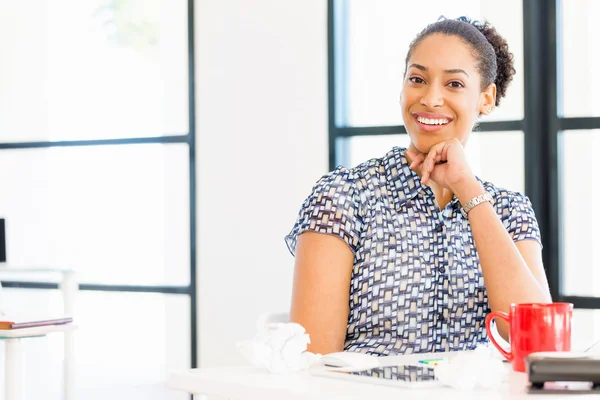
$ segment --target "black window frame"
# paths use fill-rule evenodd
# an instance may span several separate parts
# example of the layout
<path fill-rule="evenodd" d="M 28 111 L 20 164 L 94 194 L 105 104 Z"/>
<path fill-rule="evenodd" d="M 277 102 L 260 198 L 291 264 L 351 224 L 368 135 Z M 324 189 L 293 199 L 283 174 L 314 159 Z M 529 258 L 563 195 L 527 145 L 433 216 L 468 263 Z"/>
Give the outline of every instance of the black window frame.
<path fill-rule="evenodd" d="M 168 136 L 87 140 L 41 141 L 33 142 L 6 142 L 0 143 L 0 152 L 18 149 L 39 149 L 57 147 L 103 146 L 151 144 L 161 144 L 166 145 L 175 143 L 187 144 L 189 161 L 189 238 L 190 242 L 189 261 L 189 267 L 190 281 L 188 285 L 168 286 L 162 285 L 133 285 L 93 284 L 79 283 L 79 290 L 86 291 L 147 293 L 156 293 L 189 296 L 190 306 L 189 320 L 190 324 L 190 368 L 196 368 L 198 364 L 197 289 L 197 250 L 196 245 L 197 241 L 196 206 L 197 193 L 196 176 L 196 129 L 195 106 L 195 53 L 194 0 L 187 0 L 187 19 L 182 22 L 187 24 L 188 88 L 188 119 L 189 133 Z M 1 285 L 6 288 L 37 289 L 58 289 L 58 284 L 54 282 L 34 282 L 3 280 Z"/>
<path fill-rule="evenodd" d="M 600 129 L 600 117 L 585 117 L 567 118 L 560 116 L 558 104 L 562 76 L 558 75 L 561 59 L 560 54 L 561 0 L 523 0 L 524 82 L 524 118 L 520 120 L 480 122 L 478 132 L 524 131 L 525 191 L 531 201 L 537 217 L 544 245 L 542 253 L 553 301 L 564 301 L 573 303 L 577 308 L 590 309 L 600 309 L 600 297 L 563 295 L 561 283 L 564 267 L 562 248 L 560 171 L 562 131 L 567 130 L 579 130 Z M 373 126 L 359 127 L 345 126 L 342 122 L 346 114 L 345 103 L 347 99 L 343 85 L 345 77 L 345 52 L 343 39 L 347 37 L 347 2 L 343 0 L 328 0 L 328 119 L 329 169 L 334 169 L 339 162 L 336 152 L 337 139 L 358 136 L 385 135 L 406 133 L 404 126 Z"/>

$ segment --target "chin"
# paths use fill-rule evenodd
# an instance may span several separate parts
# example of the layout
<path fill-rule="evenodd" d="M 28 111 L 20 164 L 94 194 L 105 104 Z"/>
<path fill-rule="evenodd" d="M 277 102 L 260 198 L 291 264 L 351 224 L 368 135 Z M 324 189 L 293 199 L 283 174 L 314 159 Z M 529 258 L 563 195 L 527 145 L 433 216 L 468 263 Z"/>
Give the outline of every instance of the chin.
<path fill-rule="evenodd" d="M 448 134 L 436 133 L 419 132 L 415 134 L 409 134 L 409 136 L 413 145 L 419 152 L 424 153 L 429 153 L 430 149 L 437 144 L 451 139 L 455 136 L 448 136 Z"/>
<path fill-rule="evenodd" d="M 438 143 L 443 142 L 446 138 L 434 137 L 424 137 L 421 135 L 410 135 L 411 141 L 414 147 L 420 152 L 425 154 L 429 152 L 432 147 Z"/>

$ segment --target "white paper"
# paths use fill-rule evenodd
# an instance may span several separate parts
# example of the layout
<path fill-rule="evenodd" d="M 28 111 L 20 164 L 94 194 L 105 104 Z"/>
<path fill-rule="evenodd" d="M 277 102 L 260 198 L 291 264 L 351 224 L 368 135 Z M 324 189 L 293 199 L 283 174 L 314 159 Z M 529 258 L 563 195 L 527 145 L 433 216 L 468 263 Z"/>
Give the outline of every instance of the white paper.
<path fill-rule="evenodd" d="M 438 364 L 435 368 L 435 376 L 441 383 L 454 388 L 462 390 L 470 390 L 476 387 L 487 389 L 492 389 L 498 387 L 506 378 L 508 374 L 507 366 L 493 354 L 493 349 L 487 346 L 479 346 L 476 350 L 459 354 L 452 358 L 450 362 Z"/>
<path fill-rule="evenodd" d="M 259 328 L 255 337 L 251 340 L 240 342 L 237 345 L 242 354 L 254 365 L 258 367 L 265 368 L 272 373 L 282 374 L 294 372 L 307 369 L 322 356 L 319 354 L 314 354 L 306 351 L 307 347 L 310 342 L 310 338 L 303 327 L 296 323 L 271 323 Z"/>

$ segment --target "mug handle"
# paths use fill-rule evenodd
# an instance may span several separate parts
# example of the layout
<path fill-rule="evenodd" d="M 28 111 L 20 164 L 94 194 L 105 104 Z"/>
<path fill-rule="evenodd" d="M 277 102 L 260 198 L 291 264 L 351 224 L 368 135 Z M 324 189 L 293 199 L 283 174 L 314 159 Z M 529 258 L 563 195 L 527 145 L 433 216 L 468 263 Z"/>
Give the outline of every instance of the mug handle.
<path fill-rule="evenodd" d="M 485 324 L 490 340 L 493 344 L 504 357 L 511 363 L 513 357 L 512 353 L 505 351 L 496 341 L 492 334 L 491 327 L 491 323 L 494 318 L 499 318 L 504 320 L 510 324 L 509 314 L 501 311 L 492 312 L 486 317 Z"/>

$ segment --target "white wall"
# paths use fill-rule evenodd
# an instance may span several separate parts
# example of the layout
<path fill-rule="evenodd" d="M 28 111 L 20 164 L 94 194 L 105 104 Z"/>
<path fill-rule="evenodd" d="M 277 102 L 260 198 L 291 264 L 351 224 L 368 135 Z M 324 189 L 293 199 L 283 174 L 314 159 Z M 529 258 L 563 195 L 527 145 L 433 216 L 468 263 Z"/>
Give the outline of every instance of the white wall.
<path fill-rule="evenodd" d="M 235 347 L 236 341 L 254 336 L 256 319 L 263 311 L 287 311 L 289 307 L 294 261 L 284 242 L 284 237 L 292 227 L 301 204 L 315 182 L 327 169 L 327 45 L 326 2 L 322 0 L 285 1 L 277 0 L 197 0 L 196 5 L 197 180 L 198 200 L 198 260 L 199 360 L 201 367 L 237 363 L 244 361 Z"/>

